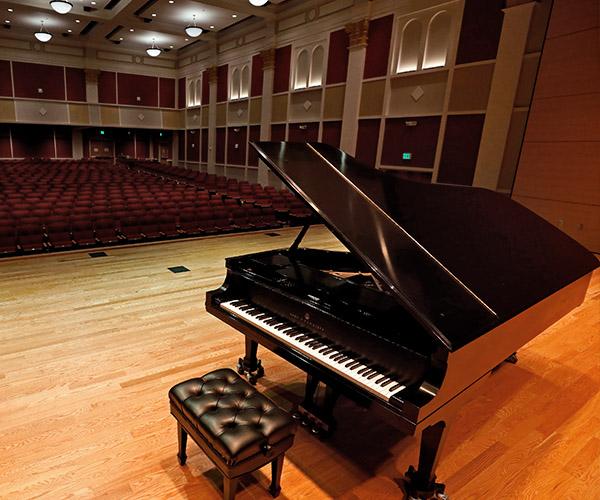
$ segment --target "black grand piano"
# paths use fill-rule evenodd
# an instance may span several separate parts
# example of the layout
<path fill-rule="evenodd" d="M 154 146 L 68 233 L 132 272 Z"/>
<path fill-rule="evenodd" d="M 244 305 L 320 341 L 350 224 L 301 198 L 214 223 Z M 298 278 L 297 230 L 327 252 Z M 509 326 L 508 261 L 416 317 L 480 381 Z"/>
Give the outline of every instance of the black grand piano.
<path fill-rule="evenodd" d="M 407 498 L 443 498 L 444 485 L 436 483 L 435 467 L 445 430 L 456 411 L 477 394 L 488 375 L 506 360 L 516 362 L 516 351 L 582 302 L 597 260 L 591 253 L 543 219 L 503 195 L 488 190 L 459 186 L 410 182 L 367 167 L 336 148 L 318 143 L 254 142 L 259 155 L 280 179 L 315 211 L 317 221 L 324 223 L 349 251 L 328 251 L 300 246 L 308 226 L 303 227 L 291 248 L 227 258 L 227 277 L 222 287 L 206 294 L 206 310 L 246 335 L 246 351 L 237 368 L 254 382 L 265 373 L 257 354 L 258 343 L 307 372 L 306 395 L 296 414 L 316 432 L 332 432 L 334 424 L 332 413 L 337 396 L 342 394 L 371 410 L 376 418 L 387 418 L 408 434 L 422 433 L 418 468 L 410 467 L 403 481 Z M 320 401 L 314 395 L 319 384 L 327 387 Z"/>

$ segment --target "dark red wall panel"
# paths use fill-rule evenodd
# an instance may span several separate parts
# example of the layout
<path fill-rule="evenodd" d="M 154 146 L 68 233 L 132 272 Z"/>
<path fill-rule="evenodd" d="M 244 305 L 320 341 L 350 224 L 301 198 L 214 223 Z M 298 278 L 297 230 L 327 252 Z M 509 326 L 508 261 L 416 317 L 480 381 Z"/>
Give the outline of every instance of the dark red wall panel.
<path fill-rule="evenodd" d="M 187 130 L 187 161 L 197 162 L 199 161 L 200 143 L 200 130 Z"/>
<path fill-rule="evenodd" d="M 348 56 L 349 58 L 348 50 L 349 38 L 344 28 L 333 32 L 330 35 L 327 75 L 326 84 L 332 84 L 345 82 L 347 78 Z"/>
<path fill-rule="evenodd" d="M 206 163 L 208 162 L 208 135 L 209 129 L 205 128 L 201 130 L 201 162 Z"/>
<path fill-rule="evenodd" d="M 285 92 L 289 90 L 290 69 L 291 59 L 291 45 L 290 45 L 276 49 L 275 54 L 275 62 L 273 93 Z"/>
<path fill-rule="evenodd" d="M 375 167 L 380 125 L 380 119 L 363 119 L 359 121 L 357 144 L 356 151 L 356 158 L 360 161 L 370 166 Z"/>
<path fill-rule="evenodd" d="M 228 65 L 222 65 L 217 68 L 217 102 L 222 102 L 227 101 L 228 97 Z"/>
<path fill-rule="evenodd" d="M 71 68 L 67 67 L 65 71 L 66 75 L 67 100 L 73 101 L 86 102 L 86 84 L 85 71 L 80 68 Z"/>
<path fill-rule="evenodd" d="M 258 154 L 252 146 L 248 145 L 248 166 L 258 166 Z M 255 142 L 260 140 L 260 125 L 254 125 L 249 127 L 249 142 Z"/>
<path fill-rule="evenodd" d="M 323 122 L 322 140 L 321 142 L 337 147 L 340 147 L 341 137 L 342 121 L 334 121 L 332 122 Z"/>
<path fill-rule="evenodd" d="M 433 167 L 440 124 L 440 116 L 392 118 L 386 120 L 381 165 L 401 165 L 417 167 Z M 410 160 L 403 160 L 402 155 L 405 151 L 413 156 Z M 408 126 L 405 122 L 416 122 L 416 126 Z"/>
<path fill-rule="evenodd" d="M 10 133 L 10 125 L 4 125 L 0 124 L 0 158 L 11 158 Z"/>
<path fill-rule="evenodd" d="M 124 129 L 114 129 L 115 144 L 116 156 L 123 156 L 132 158 L 136 158 L 135 151 L 135 131 Z"/>
<path fill-rule="evenodd" d="M 159 78 L 159 106 L 166 108 L 175 108 L 175 79 L 165 78 Z"/>
<path fill-rule="evenodd" d="M 186 78 L 180 78 L 178 81 L 178 96 L 177 101 L 179 110 L 180 109 L 182 109 L 186 107 Z"/>
<path fill-rule="evenodd" d="M 262 95 L 263 79 L 263 59 L 261 54 L 255 54 L 252 59 L 251 89 L 251 97 L 260 96 Z"/>
<path fill-rule="evenodd" d="M 12 83 L 10 63 L 9 61 L 0 60 L 0 96 L 9 97 L 13 97 L 12 87 Z"/>
<path fill-rule="evenodd" d="M 456 63 L 460 64 L 483 60 L 493 59 L 496 57 L 504 15 L 502 10 L 505 6 L 505 0 L 466 0 L 464 10 L 458 47 Z"/>
<path fill-rule="evenodd" d="M 55 127 L 56 153 L 56 157 L 61 158 L 73 158 L 72 141 L 72 127 Z"/>
<path fill-rule="evenodd" d="M 216 128 L 216 164 L 225 164 L 225 152 L 226 132 L 226 128 Z"/>
<path fill-rule="evenodd" d="M 29 157 L 38 157 L 51 158 L 55 157 L 54 131 L 53 127 L 47 126 L 25 125 L 13 125 L 12 130 L 13 156 L 16 158 Z"/>
<path fill-rule="evenodd" d="M 205 70 L 202 74 L 202 101 L 200 101 L 204 104 L 209 104 L 210 96 L 210 89 L 209 70 Z"/>
<path fill-rule="evenodd" d="M 284 124 L 273 124 L 271 127 L 271 140 L 274 141 L 285 141 L 286 139 L 286 125 Z"/>
<path fill-rule="evenodd" d="M 133 105 L 151 107 L 158 107 L 158 78 L 150 76 L 129 74 L 127 73 L 118 73 L 117 77 L 118 87 L 118 103 L 124 105 Z"/>
<path fill-rule="evenodd" d="M 64 67 L 58 66 L 13 62 L 13 70 L 15 93 L 16 97 L 59 100 L 65 100 L 65 90 Z M 44 93 L 39 93 L 37 89 L 42 89 Z"/>
<path fill-rule="evenodd" d="M 444 142 L 438 176 L 438 182 L 467 185 L 471 185 L 473 180 L 485 116 L 483 113 L 476 115 L 452 115 L 448 117 L 445 133 Z"/>
<path fill-rule="evenodd" d="M 138 159 L 147 159 L 150 155 L 150 135 L 148 131 L 136 131 L 135 136 L 135 150 L 136 148 L 135 157 Z"/>
<path fill-rule="evenodd" d="M 393 14 L 388 16 L 369 21 L 368 44 L 366 54 L 364 74 L 364 79 L 382 76 L 387 74 L 389 56 L 393 23 Z"/>
<path fill-rule="evenodd" d="M 313 122 L 311 123 L 290 123 L 289 125 L 288 140 L 294 142 L 314 142 L 318 141 L 319 123 L 317 122 Z"/>
<path fill-rule="evenodd" d="M 109 72 L 101 71 L 98 77 L 98 97 L 100 103 L 116 104 L 117 100 L 116 85 L 116 74 L 113 72 Z"/>
<path fill-rule="evenodd" d="M 227 148 L 227 163 L 234 165 L 246 165 L 247 131 L 247 127 L 243 127 L 229 127 L 227 131 L 228 135 Z"/>
<path fill-rule="evenodd" d="M 185 136 L 186 132 L 182 130 L 177 132 L 178 136 L 178 158 L 180 161 L 184 161 L 185 157 L 186 150 L 185 149 Z"/>

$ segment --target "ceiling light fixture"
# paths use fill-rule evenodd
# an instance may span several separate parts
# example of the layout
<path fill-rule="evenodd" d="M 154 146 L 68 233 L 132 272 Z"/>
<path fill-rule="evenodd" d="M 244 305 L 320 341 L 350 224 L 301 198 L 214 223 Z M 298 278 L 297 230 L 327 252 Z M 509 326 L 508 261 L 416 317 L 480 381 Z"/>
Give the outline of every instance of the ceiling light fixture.
<path fill-rule="evenodd" d="M 185 33 L 189 36 L 193 38 L 200 36 L 202 34 L 203 30 L 202 28 L 197 26 L 196 21 L 196 15 L 193 15 L 193 23 L 192 25 L 188 25 L 185 29 Z"/>
<path fill-rule="evenodd" d="M 46 30 L 45 30 L 43 21 L 41 21 L 41 25 L 40 29 L 36 32 L 34 34 L 35 38 L 39 41 L 43 43 L 46 43 L 51 40 L 52 36 L 53 35 Z"/>
<path fill-rule="evenodd" d="M 233 18 L 237 18 L 237 14 L 232 14 L 231 18 L 232 17 Z"/>
<path fill-rule="evenodd" d="M 251 5 L 259 7 L 262 6 L 266 5 L 268 2 L 268 0 L 249 0 L 249 2 Z"/>
<path fill-rule="evenodd" d="M 157 47 L 155 43 L 155 39 L 153 37 L 152 46 L 146 49 L 146 53 L 151 57 L 158 57 L 162 52 L 162 50 L 158 47 Z"/>
<path fill-rule="evenodd" d="M 60 14 L 66 14 L 71 11 L 73 7 L 72 3 L 66 0 L 51 0 L 50 5 L 53 9 L 55 11 Z"/>
<path fill-rule="evenodd" d="M 11 13 L 13 12 L 13 9 L 12 8 L 8 8 L 7 11 Z"/>

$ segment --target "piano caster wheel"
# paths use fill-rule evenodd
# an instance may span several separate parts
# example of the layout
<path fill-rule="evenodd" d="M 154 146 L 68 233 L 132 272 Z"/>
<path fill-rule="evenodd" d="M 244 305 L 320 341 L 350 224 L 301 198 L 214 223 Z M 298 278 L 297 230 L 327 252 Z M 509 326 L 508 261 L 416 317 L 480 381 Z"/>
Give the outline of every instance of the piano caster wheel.
<path fill-rule="evenodd" d="M 321 435 L 321 431 L 320 427 L 316 426 L 312 426 L 310 430 L 311 434 L 317 437 L 320 437 Z"/>
<path fill-rule="evenodd" d="M 302 419 L 302 414 L 297 411 L 295 412 L 293 412 L 292 415 L 291 415 L 294 420 L 299 421 Z"/>
<path fill-rule="evenodd" d="M 310 419 L 306 418 L 303 418 L 301 421 L 301 425 L 304 427 L 307 427 L 312 424 L 311 423 Z"/>
<path fill-rule="evenodd" d="M 243 365 L 243 360 L 241 357 L 238 361 L 237 366 L 237 371 L 240 375 L 244 375 L 245 373 L 245 369 Z"/>
<path fill-rule="evenodd" d="M 248 380 L 251 385 L 256 385 L 257 381 L 258 381 L 258 377 L 255 375 L 252 374 L 248 376 Z"/>

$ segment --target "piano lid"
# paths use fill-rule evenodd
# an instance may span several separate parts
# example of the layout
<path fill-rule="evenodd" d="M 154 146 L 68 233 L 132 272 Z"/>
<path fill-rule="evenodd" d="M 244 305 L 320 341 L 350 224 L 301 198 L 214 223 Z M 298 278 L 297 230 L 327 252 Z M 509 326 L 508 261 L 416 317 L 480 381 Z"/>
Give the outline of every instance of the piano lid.
<path fill-rule="evenodd" d="M 441 184 L 425 184 L 401 180 L 391 174 L 369 168 L 336 148 L 320 143 L 259 142 L 252 144 L 260 156 L 281 179 L 313 208 L 327 226 L 349 250 L 361 258 L 403 306 L 447 349 L 456 350 L 594 269 L 599 263 L 586 249 L 544 220 L 505 196 L 485 189 Z"/>

